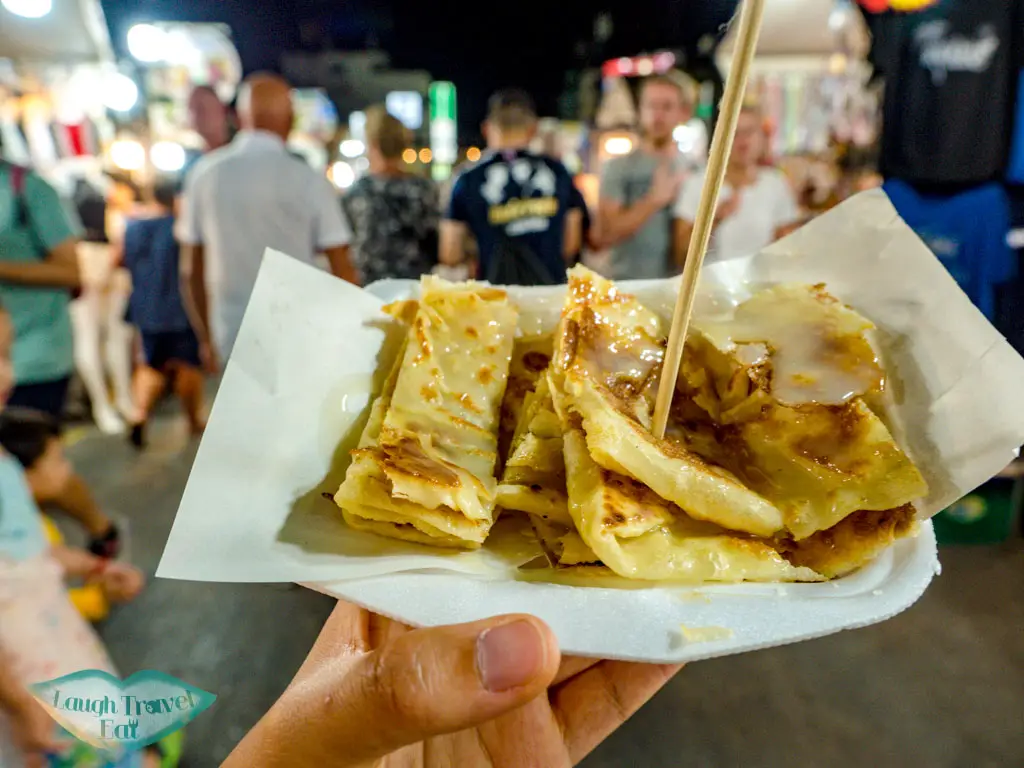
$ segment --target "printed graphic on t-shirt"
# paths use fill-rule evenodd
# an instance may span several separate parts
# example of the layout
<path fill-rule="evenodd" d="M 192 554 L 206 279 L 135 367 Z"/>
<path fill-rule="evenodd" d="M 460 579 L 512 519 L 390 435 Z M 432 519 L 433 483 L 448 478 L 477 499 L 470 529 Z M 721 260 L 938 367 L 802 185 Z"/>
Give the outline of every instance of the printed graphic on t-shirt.
<path fill-rule="evenodd" d="M 922 67 L 930 71 L 933 81 L 937 86 L 945 83 L 950 72 L 966 72 L 978 74 L 988 71 L 1002 42 L 992 25 L 982 25 L 970 36 L 950 32 L 949 22 L 943 19 L 923 24 L 915 30 L 914 38 L 919 50 L 919 60 Z"/>
<path fill-rule="evenodd" d="M 546 232 L 551 227 L 551 220 L 559 214 L 559 202 L 555 196 L 557 180 L 549 165 L 530 158 L 518 158 L 509 163 L 496 163 L 487 167 L 481 194 L 488 203 L 488 220 L 490 224 L 504 227 L 506 234 L 513 237 L 528 233 Z M 508 186 L 511 179 L 519 189 L 518 196 L 508 197 Z"/>

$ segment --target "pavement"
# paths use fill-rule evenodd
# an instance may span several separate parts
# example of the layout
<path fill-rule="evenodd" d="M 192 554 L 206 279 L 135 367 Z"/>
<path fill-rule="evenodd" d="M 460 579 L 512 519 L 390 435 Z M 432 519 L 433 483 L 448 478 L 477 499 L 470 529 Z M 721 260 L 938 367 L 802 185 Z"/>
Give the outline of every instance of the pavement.
<path fill-rule="evenodd" d="M 924 765 L 934 768 L 1024 765 L 1024 540 L 1000 546 L 943 549 L 943 572 L 916 606 L 884 624 L 796 645 L 694 664 L 686 668 L 640 712 L 582 763 L 584 768 L 713 766 L 755 768 L 847 768 Z M 119 609 L 99 628 L 122 674 L 156 668 L 218 695 L 217 703 L 188 726 L 185 767 L 217 766 L 286 686 L 313 642 L 332 605 L 331 599 L 291 585 L 232 585 L 153 580 L 137 602 Z M 197 447 L 172 406 L 152 424 L 150 449 L 139 455 L 119 438 L 104 437 L 91 429 L 73 430 L 69 454 L 103 505 L 127 526 L 127 557 L 153 576 Z"/>

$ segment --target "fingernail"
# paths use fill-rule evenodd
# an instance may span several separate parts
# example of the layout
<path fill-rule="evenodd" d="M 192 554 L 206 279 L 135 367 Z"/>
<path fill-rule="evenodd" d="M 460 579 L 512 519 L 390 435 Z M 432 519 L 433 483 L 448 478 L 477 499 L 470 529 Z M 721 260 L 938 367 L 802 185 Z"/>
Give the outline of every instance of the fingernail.
<path fill-rule="evenodd" d="M 479 674 L 485 688 L 491 692 L 502 692 L 527 684 L 543 670 L 545 649 L 540 633 L 534 625 L 527 621 L 521 620 L 489 629 L 482 633 L 477 639 L 476 660 Z"/>

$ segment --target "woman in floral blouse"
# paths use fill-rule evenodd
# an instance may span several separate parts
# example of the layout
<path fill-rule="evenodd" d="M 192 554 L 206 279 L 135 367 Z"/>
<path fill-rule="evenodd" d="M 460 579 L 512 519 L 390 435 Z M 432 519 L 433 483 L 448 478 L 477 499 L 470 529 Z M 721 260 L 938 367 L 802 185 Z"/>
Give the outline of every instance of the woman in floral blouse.
<path fill-rule="evenodd" d="M 436 266 L 439 218 L 438 189 L 432 181 L 408 173 L 403 167 L 402 153 L 410 145 L 408 132 L 398 120 L 378 106 L 367 111 L 366 131 L 370 172 L 353 185 L 343 199 L 343 207 L 353 229 L 352 259 L 364 285 L 386 278 L 417 278 Z"/>

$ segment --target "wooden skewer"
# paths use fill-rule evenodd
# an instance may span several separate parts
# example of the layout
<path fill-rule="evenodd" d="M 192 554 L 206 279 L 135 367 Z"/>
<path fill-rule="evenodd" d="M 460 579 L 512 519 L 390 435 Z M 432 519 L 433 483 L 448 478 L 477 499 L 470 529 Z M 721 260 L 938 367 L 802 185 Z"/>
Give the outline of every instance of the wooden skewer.
<path fill-rule="evenodd" d="M 669 411 L 675 388 L 701 269 L 712 235 L 714 219 L 756 48 L 766 0 L 743 0 L 736 43 L 716 130 L 713 137 L 700 203 L 696 215 L 671 326 L 654 414 L 652 431 L 657 438 L 664 437 Z"/>

